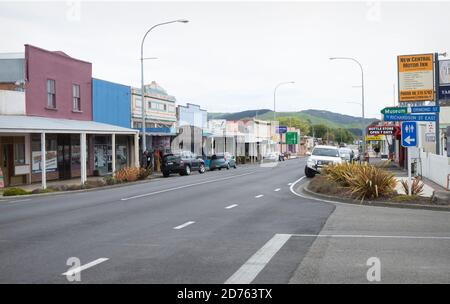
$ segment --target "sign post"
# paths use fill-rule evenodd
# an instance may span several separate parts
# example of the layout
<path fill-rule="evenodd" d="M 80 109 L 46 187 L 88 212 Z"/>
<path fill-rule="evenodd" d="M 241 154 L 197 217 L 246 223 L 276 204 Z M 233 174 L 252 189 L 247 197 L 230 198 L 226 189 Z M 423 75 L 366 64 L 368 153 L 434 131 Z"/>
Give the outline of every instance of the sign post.
<path fill-rule="evenodd" d="M 408 194 L 410 197 L 412 193 L 411 164 L 411 153 L 410 148 L 412 147 L 416 147 L 417 145 L 417 123 L 413 121 L 408 121 L 410 122 L 402 122 L 402 124 L 401 145 L 406 148 L 407 148 L 408 166 Z"/>

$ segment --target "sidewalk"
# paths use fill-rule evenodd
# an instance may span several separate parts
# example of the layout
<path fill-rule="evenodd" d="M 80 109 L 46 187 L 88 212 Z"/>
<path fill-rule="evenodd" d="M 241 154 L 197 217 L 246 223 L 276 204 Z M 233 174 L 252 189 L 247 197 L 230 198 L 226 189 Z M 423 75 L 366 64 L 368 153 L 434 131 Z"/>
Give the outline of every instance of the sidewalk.
<path fill-rule="evenodd" d="M 437 184 L 432 181 L 422 177 L 422 181 L 425 185 L 423 190 L 424 192 L 422 196 L 430 197 L 435 196 L 438 201 L 442 201 L 446 202 L 450 201 L 450 191 L 448 191 L 444 188 Z M 400 183 L 401 180 L 407 179 L 408 174 L 407 170 L 402 169 L 398 165 L 393 162 L 386 168 L 397 176 L 396 177 L 399 182 L 396 189 L 399 194 L 404 194 L 403 188 Z M 374 165 L 381 164 L 387 160 L 384 159 L 374 158 L 369 159 L 369 163 Z"/>

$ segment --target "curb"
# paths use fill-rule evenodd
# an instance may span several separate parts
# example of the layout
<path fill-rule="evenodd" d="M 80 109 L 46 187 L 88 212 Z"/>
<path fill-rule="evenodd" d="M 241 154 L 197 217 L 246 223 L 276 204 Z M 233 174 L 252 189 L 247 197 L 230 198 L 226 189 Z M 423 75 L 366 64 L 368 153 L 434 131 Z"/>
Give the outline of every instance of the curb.
<path fill-rule="evenodd" d="M 366 206 L 387 207 L 394 208 L 417 209 L 437 211 L 441 211 L 450 212 L 450 206 L 430 205 L 417 204 L 397 203 L 386 202 L 370 201 L 365 201 L 361 203 L 360 201 L 349 199 L 345 199 L 333 196 L 322 194 L 317 193 L 312 191 L 308 188 L 309 182 L 306 182 L 296 189 L 302 187 L 302 193 L 312 196 L 316 198 L 330 200 L 331 202 L 347 204 L 349 205 Z"/>
<path fill-rule="evenodd" d="M 162 176 L 157 176 L 146 180 L 117 184 L 91 188 L 87 189 L 71 190 L 61 191 L 57 191 L 45 193 L 29 194 L 25 195 L 7 196 L 0 196 L 0 203 L 5 202 L 9 202 L 5 199 L 29 198 L 34 197 L 39 197 L 52 196 L 68 194 L 74 193 L 78 193 L 94 191 L 105 190 L 135 185 L 144 184 L 153 181 L 153 180 L 162 178 Z"/>

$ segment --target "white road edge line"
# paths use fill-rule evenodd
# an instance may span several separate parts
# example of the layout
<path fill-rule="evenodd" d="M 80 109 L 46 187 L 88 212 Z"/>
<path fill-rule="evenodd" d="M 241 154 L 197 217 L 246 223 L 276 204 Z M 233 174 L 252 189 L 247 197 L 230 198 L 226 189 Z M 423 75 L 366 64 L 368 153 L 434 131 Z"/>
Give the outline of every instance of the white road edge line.
<path fill-rule="evenodd" d="M 281 189 L 282 188 L 278 188 L 273 191 L 277 192 L 281 190 Z"/>
<path fill-rule="evenodd" d="M 289 234 L 275 234 L 272 238 L 251 257 L 247 261 L 244 265 L 243 265 L 229 278 L 225 282 L 225 284 L 250 284 L 269 262 L 273 257 L 282 247 L 289 239 L 292 236 Z"/>
<path fill-rule="evenodd" d="M 254 173 L 257 171 L 252 171 L 254 172 L 250 172 L 242 174 L 230 176 L 228 177 L 205 181 L 181 186 L 168 189 L 161 190 L 149 193 L 134 196 L 123 198 L 120 200 L 125 201 L 133 199 L 140 198 L 153 195 L 181 189 L 194 186 L 206 184 L 230 179 L 243 176 L 249 175 Z"/>
<path fill-rule="evenodd" d="M 175 227 L 172 229 L 178 230 L 186 227 L 190 225 L 195 223 L 195 221 L 189 221 L 181 225 Z"/>
<path fill-rule="evenodd" d="M 260 195 L 255 196 L 255 198 L 260 198 L 264 196 L 265 195 L 260 194 Z"/>
<path fill-rule="evenodd" d="M 7 201 L 4 203 L 15 203 L 22 202 L 31 201 L 31 199 L 22 199 L 18 200 Z"/>
<path fill-rule="evenodd" d="M 331 238 L 377 238 L 398 239 L 422 239 L 443 240 L 450 240 L 450 236 L 406 236 L 396 235 L 351 235 L 329 234 L 292 234 L 293 237 L 315 237 L 320 238 L 318 237 Z"/>
<path fill-rule="evenodd" d="M 106 261 L 110 259 L 108 258 L 100 258 L 84 265 L 77 267 L 68 271 L 64 273 L 61 274 L 65 276 L 70 276 L 77 273 L 101 263 Z"/>
<path fill-rule="evenodd" d="M 224 208 L 227 209 L 231 209 L 238 206 L 238 204 L 234 204 L 230 205 Z"/>

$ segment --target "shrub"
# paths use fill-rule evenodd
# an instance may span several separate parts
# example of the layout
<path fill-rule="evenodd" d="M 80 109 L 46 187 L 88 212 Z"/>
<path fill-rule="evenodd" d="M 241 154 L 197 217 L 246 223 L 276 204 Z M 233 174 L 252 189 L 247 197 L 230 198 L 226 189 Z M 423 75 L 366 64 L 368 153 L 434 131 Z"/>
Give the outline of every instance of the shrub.
<path fill-rule="evenodd" d="M 395 176 L 382 168 L 367 164 L 356 164 L 342 163 L 342 164 L 327 166 L 324 171 L 325 176 L 329 179 L 336 182 L 345 187 L 349 187 L 352 194 L 357 198 L 362 200 L 375 198 L 392 195 L 395 189 L 397 182 Z"/>
<path fill-rule="evenodd" d="M 3 191 L 3 196 L 8 196 L 25 195 L 29 194 L 31 193 L 23 189 L 19 188 L 8 188 Z"/>
<path fill-rule="evenodd" d="M 151 171 L 145 170 L 147 169 L 134 167 L 133 168 L 125 167 L 115 172 L 114 177 L 115 180 L 120 183 L 121 182 L 132 182 L 137 180 L 146 178 L 150 173 Z"/>
<path fill-rule="evenodd" d="M 106 185 L 112 185 L 117 184 L 117 180 L 113 177 L 111 176 L 107 176 L 106 178 L 105 176 L 103 180 L 105 181 Z"/>
<path fill-rule="evenodd" d="M 424 184 L 419 178 L 415 178 L 412 180 L 411 195 L 415 196 L 419 195 L 423 193 Z M 406 180 L 401 180 L 401 184 L 403 187 L 404 192 L 408 195 L 408 181 Z"/>
<path fill-rule="evenodd" d="M 139 175 L 138 179 L 140 180 L 144 180 L 148 178 L 152 173 L 152 169 L 151 168 L 143 169 L 145 168 L 140 168 Z"/>

